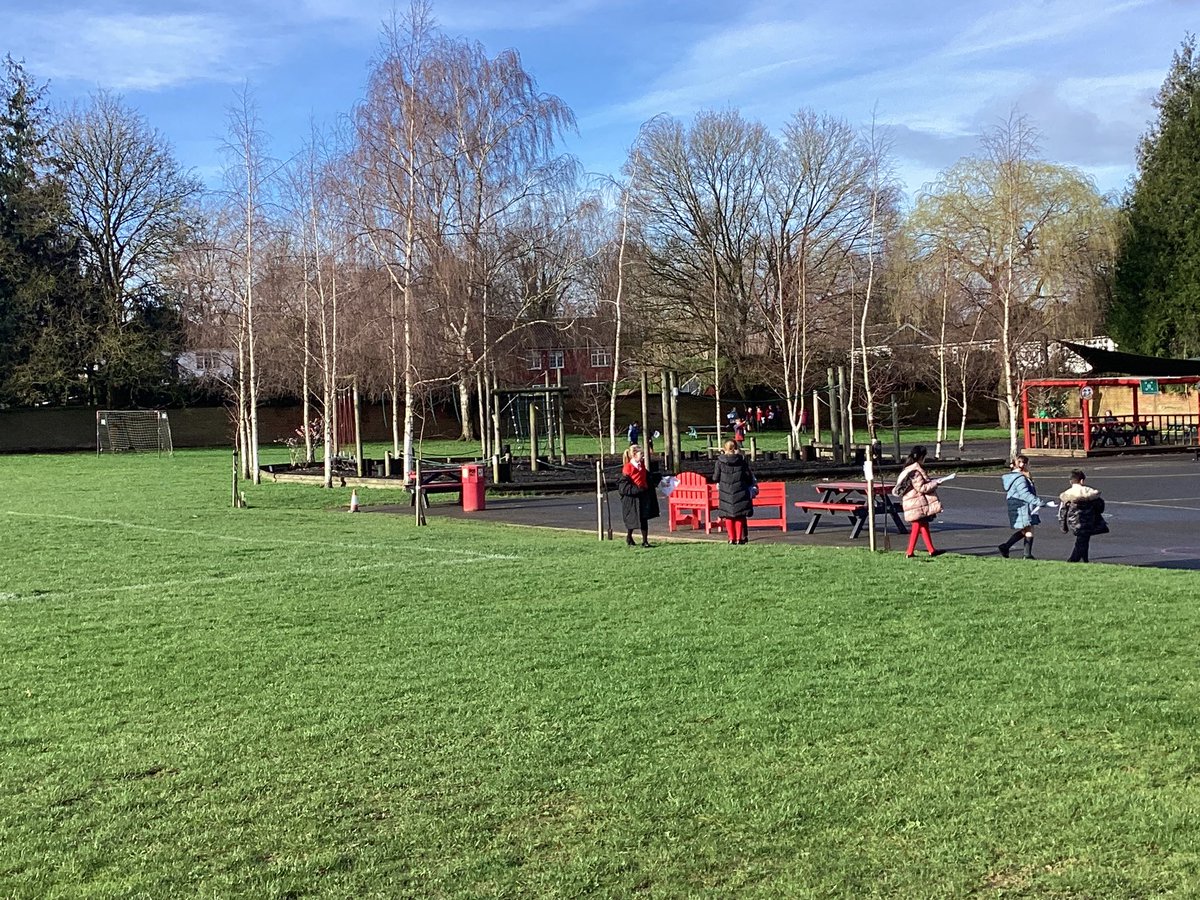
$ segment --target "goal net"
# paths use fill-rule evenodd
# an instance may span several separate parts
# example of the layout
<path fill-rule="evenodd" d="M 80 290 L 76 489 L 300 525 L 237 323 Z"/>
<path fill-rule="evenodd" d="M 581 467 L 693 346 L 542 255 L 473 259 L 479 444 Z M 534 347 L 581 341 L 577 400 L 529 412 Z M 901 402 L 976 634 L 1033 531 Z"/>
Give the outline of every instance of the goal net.
<path fill-rule="evenodd" d="M 97 414 L 97 452 L 147 451 L 172 453 L 173 449 L 170 426 L 167 412 L 155 410 L 99 410 Z"/>

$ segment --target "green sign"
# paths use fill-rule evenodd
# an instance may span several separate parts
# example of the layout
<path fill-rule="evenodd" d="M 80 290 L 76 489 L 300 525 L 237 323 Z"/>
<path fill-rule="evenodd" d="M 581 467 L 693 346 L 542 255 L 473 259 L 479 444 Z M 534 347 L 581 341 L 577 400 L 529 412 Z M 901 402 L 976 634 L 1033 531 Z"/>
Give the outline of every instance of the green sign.
<path fill-rule="evenodd" d="M 1140 393 L 1143 395 L 1155 395 L 1159 394 L 1159 383 L 1157 379 L 1140 379 Z"/>

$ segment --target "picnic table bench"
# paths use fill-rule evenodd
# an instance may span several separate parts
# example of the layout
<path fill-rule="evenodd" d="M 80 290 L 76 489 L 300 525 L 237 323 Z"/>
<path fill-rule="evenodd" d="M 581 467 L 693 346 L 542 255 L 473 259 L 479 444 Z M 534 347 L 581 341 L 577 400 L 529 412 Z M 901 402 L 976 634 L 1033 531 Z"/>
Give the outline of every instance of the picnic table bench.
<path fill-rule="evenodd" d="M 815 485 L 815 490 L 822 495 L 819 500 L 795 502 L 795 506 L 812 516 L 805 530 L 806 534 L 813 534 L 823 514 L 842 513 L 847 515 L 851 523 L 850 538 L 857 538 L 861 533 L 869 513 L 880 512 L 891 515 L 899 532 L 907 531 L 907 527 L 891 495 L 892 486 L 886 482 L 873 482 L 874 503 L 869 508 L 867 493 L 868 487 L 866 482 L 826 482 Z"/>
<path fill-rule="evenodd" d="M 416 472 L 410 472 L 405 488 L 410 494 L 410 506 L 416 505 L 419 494 L 426 509 L 429 505 L 428 495 L 432 493 L 458 493 L 458 503 L 462 506 L 462 469 L 457 467 L 421 467 L 420 484 L 416 483 Z"/>
<path fill-rule="evenodd" d="M 720 437 L 723 432 L 715 425 L 689 425 L 687 431 L 688 438 L 699 439 L 707 436 L 716 437 Z"/>

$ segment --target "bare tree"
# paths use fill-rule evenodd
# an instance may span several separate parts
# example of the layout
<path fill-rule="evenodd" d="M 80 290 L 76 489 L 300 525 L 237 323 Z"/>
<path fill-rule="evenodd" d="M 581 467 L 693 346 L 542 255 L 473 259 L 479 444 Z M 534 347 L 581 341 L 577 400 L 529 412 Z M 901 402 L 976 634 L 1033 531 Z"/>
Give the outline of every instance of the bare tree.
<path fill-rule="evenodd" d="M 87 266 L 98 284 L 106 313 L 91 376 L 105 384 L 108 402 L 113 404 L 115 382 L 135 383 L 162 366 L 162 347 L 145 343 L 146 331 L 140 326 L 148 309 L 165 302 L 162 289 L 170 263 L 187 241 L 194 226 L 193 204 L 200 192 L 200 183 L 178 165 L 165 138 L 113 95 L 99 91 L 84 107 L 76 107 L 65 116 L 55 134 L 56 152 L 64 168 L 69 225 L 81 241 Z"/>
<path fill-rule="evenodd" d="M 645 308 L 658 328 L 652 339 L 677 358 L 723 355 L 709 364 L 725 384 L 743 383 L 749 360 L 759 348 L 756 294 L 762 286 L 763 205 L 774 142 L 763 125 L 747 121 L 734 111 L 699 113 L 689 128 L 669 117 L 657 117 L 644 125 L 625 165 L 631 187 L 630 209 L 640 238 Z"/>

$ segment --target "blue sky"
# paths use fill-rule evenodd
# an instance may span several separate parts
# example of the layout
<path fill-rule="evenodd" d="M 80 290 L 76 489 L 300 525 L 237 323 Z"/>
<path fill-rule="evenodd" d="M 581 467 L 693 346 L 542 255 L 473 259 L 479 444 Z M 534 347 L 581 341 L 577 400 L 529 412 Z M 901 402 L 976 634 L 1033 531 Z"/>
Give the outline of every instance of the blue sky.
<path fill-rule="evenodd" d="M 1152 101 L 1185 34 L 1200 27 L 1200 0 L 912 0 L 908 2 L 797 0 L 435 0 L 433 12 L 444 32 L 480 41 L 491 52 L 515 47 L 541 90 L 563 98 L 578 117 L 578 132 L 566 144 L 589 172 L 616 175 L 642 122 L 662 112 L 687 120 L 701 109 L 734 107 L 776 131 L 804 106 L 866 126 L 874 116 L 892 135 L 896 170 L 910 195 L 963 155 L 977 152 L 979 135 L 1018 111 L 1041 133 L 1044 158 L 1084 169 L 1104 192 L 1123 189 L 1134 170 L 1136 142 L 1154 118 Z M 170 140 L 180 161 L 214 184 L 218 179 L 227 112 L 242 84 L 249 84 L 275 156 L 286 157 L 301 147 L 314 124 L 329 125 L 359 100 L 391 1 L 367 0 L 0 0 L 0 50 L 23 60 L 34 78 L 49 82 L 52 103 L 66 105 L 101 87 L 120 94 Z"/>

